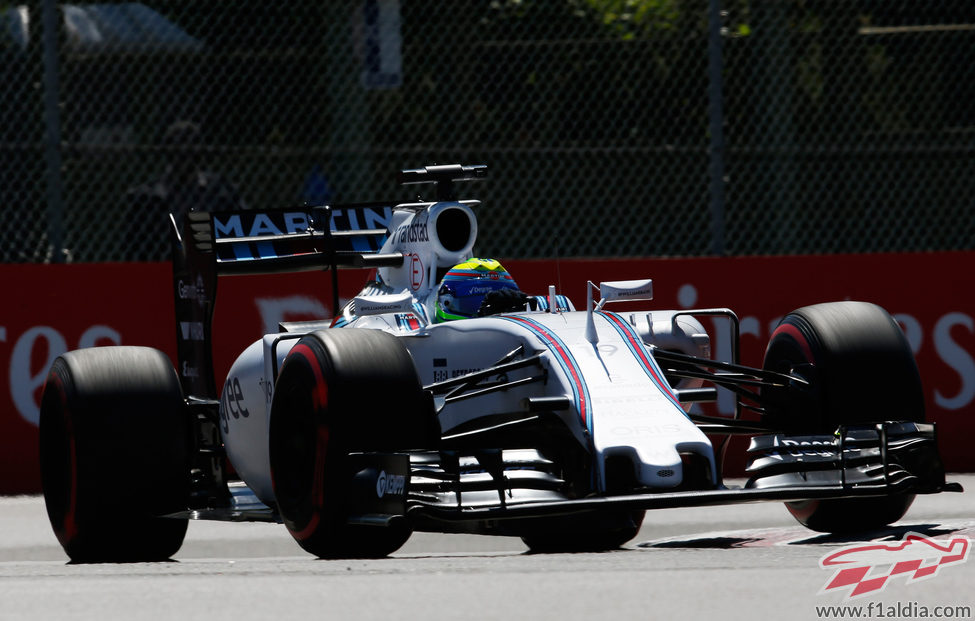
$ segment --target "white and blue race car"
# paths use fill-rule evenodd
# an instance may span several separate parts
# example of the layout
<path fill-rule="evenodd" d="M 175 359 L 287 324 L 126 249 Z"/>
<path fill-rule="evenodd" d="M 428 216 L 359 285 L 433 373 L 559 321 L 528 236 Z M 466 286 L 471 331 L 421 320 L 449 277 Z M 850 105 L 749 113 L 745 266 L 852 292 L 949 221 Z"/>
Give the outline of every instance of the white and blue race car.
<path fill-rule="evenodd" d="M 69 558 L 79 562 L 159 560 L 179 551 L 189 519 L 280 520 L 304 549 L 318 557 L 378 557 L 393 553 L 416 530 L 518 536 L 535 552 L 615 549 L 635 536 L 646 509 L 782 500 L 801 523 L 815 530 L 833 532 L 874 529 L 902 518 L 916 494 L 961 490 L 945 480 L 933 424 L 925 423 L 920 377 L 910 349 L 897 323 L 881 308 L 868 303 L 842 302 L 803 307 L 786 316 L 770 339 L 762 368 L 745 367 L 737 361 L 738 321 L 729 309 L 671 310 L 652 308 L 652 280 L 593 283 L 581 311 L 552 287 L 546 295 L 527 296 L 497 261 L 474 258 L 477 201 L 456 199 L 456 182 L 486 177 L 486 167 L 452 165 L 402 171 L 400 182 L 436 184 L 437 201 L 192 214 L 180 232 L 174 227 L 174 284 L 179 340 L 177 365 L 156 349 L 123 346 L 72 351 L 55 360 L 44 390 L 40 420 L 42 481 L 50 521 Z M 223 275 L 345 268 L 374 268 L 374 279 L 331 320 L 283 324 L 242 352 L 218 388 L 212 369 L 211 323 L 218 279 Z M 745 483 L 730 487 L 722 477 L 722 457 L 731 435 L 750 435 Z M 700 404 L 715 400 L 720 390 L 734 393 L 739 405 L 735 417 L 702 414 Z M 699 318 L 724 317 L 728 333 L 712 337 Z M 732 360 L 713 360 L 712 340 L 730 339 Z M 388 226 L 369 228 L 369 214 L 388 213 Z M 641 312 L 612 312 L 612 303 L 646 306 Z"/>

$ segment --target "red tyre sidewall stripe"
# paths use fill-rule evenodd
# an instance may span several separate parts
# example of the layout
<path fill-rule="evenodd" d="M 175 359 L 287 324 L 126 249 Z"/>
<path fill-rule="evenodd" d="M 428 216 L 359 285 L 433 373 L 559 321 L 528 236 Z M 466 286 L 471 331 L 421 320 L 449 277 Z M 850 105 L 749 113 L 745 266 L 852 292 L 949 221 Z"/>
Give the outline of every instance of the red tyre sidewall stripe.
<path fill-rule="evenodd" d="M 316 417 L 316 434 L 315 467 L 312 494 L 312 514 L 307 524 L 300 531 L 292 531 L 295 538 L 299 540 L 304 540 L 313 535 L 321 521 L 324 510 L 325 502 L 324 494 L 325 482 L 324 478 L 329 439 L 329 429 L 325 419 L 324 413 L 328 405 L 328 388 L 322 373 L 321 365 L 315 352 L 306 345 L 299 343 L 293 347 L 289 355 L 299 355 L 305 359 L 312 371 L 315 381 L 315 389 L 312 394 Z"/>
<path fill-rule="evenodd" d="M 820 500 L 808 500 L 797 503 L 785 503 L 788 510 L 793 516 L 801 522 L 808 519 L 818 508 L 820 505 Z"/>
<path fill-rule="evenodd" d="M 786 335 L 793 339 L 800 348 L 807 361 L 814 362 L 815 358 L 814 359 L 811 347 L 806 338 L 796 326 L 790 323 L 783 323 L 777 327 L 770 338 L 769 343 L 773 342 L 777 335 L 781 333 Z"/>

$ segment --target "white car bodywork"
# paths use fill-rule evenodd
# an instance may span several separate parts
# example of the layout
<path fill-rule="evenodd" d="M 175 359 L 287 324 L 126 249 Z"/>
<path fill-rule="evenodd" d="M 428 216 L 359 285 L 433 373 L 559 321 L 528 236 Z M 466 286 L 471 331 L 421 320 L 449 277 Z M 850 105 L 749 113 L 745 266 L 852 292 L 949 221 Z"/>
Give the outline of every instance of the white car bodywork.
<path fill-rule="evenodd" d="M 438 417 L 444 433 L 491 413 L 510 412 L 530 397 L 568 397 L 572 406 L 559 412 L 575 438 L 593 456 L 594 492 L 606 491 L 605 462 L 609 457 L 630 460 L 638 485 L 651 489 L 673 489 L 682 483 L 682 453 L 695 453 L 709 462 L 712 482 L 718 480 L 714 452 L 709 440 L 686 415 L 691 404 L 680 405 L 647 344 L 706 358 L 710 353 L 709 337 L 697 319 L 670 310 L 621 315 L 589 307 L 588 311 L 530 311 L 437 324 L 432 322 L 440 273 L 471 257 L 478 226 L 470 203 L 440 202 L 431 204 L 401 205 L 395 209 L 382 253 L 403 253 L 402 266 L 378 268 L 378 278 L 353 301 L 355 313 L 346 315 L 342 329 L 379 329 L 398 335 L 413 358 L 419 379 L 425 386 L 488 368 L 521 346 L 528 354 L 541 353 L 547 375 L 544 383 L 527 381 L 537 369 L 525 367 L 506 373 L 506 381 L 526 380 L 525 385 L 439 406 Z M 301 331 L 266 335 L 246 349 L 233 364 L 220 395 L 221 436 L 234 469 L 262 502 L 271 505 L 274 501 L 268 455 L 268 429 L 275 375 Z M 631 295 L 626 283 L 607 283 L 605 297 L 622 300 L 647 299 L 648 280 Z M 683 379 L 680 388 L 695 387 L 701 382 Z M 369 395 L 362 395 L 363 408 L 368 407 Z M 548 299 L 548 309 L 560 306 Z M 323 327 L 309 324 L 306 331 Z"/>

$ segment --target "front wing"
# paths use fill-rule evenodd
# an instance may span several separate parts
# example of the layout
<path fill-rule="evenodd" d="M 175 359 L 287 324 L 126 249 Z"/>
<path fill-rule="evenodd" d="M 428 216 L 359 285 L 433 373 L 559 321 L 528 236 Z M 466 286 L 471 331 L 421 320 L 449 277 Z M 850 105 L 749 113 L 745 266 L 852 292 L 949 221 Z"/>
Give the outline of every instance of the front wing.
<path fill-rule="evenodd" d="M 742 486 L 719 486 L 715 489 L 676 491 L 637 490 L 631 494 L 515 503 L 500 501 L 490 505 L 472 505 L 463 501 L 464 489 L 456 484 L 451 491 L 457 502 L 426 502 L 413 498 L 407 508 L 407 516 L 422 530 L 449 530 L 449 524 L 558 516 L 604 510 L 640 510 L 717 505 L 761 501 L 791 501 L 885 496 L 904 493 L 923 494 L 963 490 L 959 484 L 946 482 L 943 466 L 937 451 L 934 425 L 915 423 L 883 423 L 874 425 L 841 427 L 834 434 L 797 436 L 781 434 L 754 437 L 748 450 L 750 461 L 746 471 L 749 477 Z"/>
<path fill-rule="evenodd" d="M 831 435 L 768 435 L 753 437 L 749 450 L 748 479 L 740 486 L 719 485 L 712 489 L 668 491 L 636 490 L 629 494 L 567 498 L 557 465 L 532 450 L 480 450 L 460 454 L 448 451 L 393 455 L 369 453 L 355 454 L 350 471 L 351 523 L 381 525 L 406 519 L 414 530 L 437 532 L 511 533 L 499 524 L 514 520 L 530 520 L 604 511 L 629 511 L 767 501 L 876 497 L 897 494 L 925 494 L 963 490 L 959 484 L 946 482 L 943 466 L 938 455 L 934 424 L 893 422 L 879 424 L 842 427 Z M 229 506 L 184 512 L 173 516 L 238 521 L 280 521 L 275 511 L 256 500 L 246 487 L 236 486 Z M 402 476 L 404 484 L 397 495 L 382 494 L 383 481 Z"/>

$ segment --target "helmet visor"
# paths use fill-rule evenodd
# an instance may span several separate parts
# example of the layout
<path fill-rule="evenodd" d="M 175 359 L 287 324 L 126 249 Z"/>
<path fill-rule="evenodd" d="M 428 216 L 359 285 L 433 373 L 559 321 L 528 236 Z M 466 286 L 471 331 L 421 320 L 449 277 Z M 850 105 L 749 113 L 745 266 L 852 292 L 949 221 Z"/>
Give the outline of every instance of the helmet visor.
<path fill-rule="evenodd" d="M 458 319 L 476 317 L 485 297 L 493 291 L 504 289 L 518 289 L 513 281 L 484 278 L 459 281 L 444 282 L 438 292 L 438 315 L 443 315 L 443 319 Z"/>

